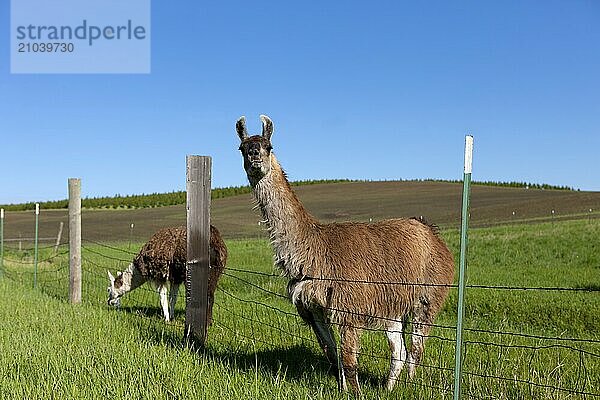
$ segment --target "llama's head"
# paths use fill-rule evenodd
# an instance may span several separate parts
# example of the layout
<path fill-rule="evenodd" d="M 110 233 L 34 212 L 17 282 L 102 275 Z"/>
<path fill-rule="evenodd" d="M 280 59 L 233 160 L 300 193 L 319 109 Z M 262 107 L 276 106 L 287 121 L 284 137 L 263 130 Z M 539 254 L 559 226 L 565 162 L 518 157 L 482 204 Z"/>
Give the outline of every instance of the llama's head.
<path fill-rule="evenodd" d="M 118 273 L 116 278 L 112 275 L 110 271 L 108 271 L 109 283 L 108 290 L 107 288 L 108 294 L 108 302 L 107 300 L 108 305 L 114 306 L 116 307 L 120 306 L 120 298 L 124 295 L 126 291 L 125 286 L 123 280 L 123 274 L 120 272 Z"/>
<path fill-rule="evenodd" d="M 270 118 L 262 114 L 260 118 L 262 122 L 262 135 L 249 136 L 246 128 L 245 117 L 240 117 L 236 124 L 236 129 L 241 142 L 239 149 L 241 151 L 244 161 L 244 168 L 251 184 L 255 184 L 271 171 L 271 164 L 270 160 L 272 147 L 270 139 L 273 132 L 273 124 Z"/>

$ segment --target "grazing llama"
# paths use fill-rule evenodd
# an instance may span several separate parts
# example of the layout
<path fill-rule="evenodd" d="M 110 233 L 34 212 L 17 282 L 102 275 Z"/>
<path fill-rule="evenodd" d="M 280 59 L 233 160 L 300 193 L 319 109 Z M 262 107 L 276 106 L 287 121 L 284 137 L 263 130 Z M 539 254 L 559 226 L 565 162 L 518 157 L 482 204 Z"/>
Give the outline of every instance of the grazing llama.
<path fill-rule="evenodd" d="M 158 230 L 143 247 L 124 272 L 119 272 L 115 278 L 109 270 L 108 305 L 118 306 L 123 295 L 139 287 L 146 282 L 150 282 L 158 290 L 162 310 L 166 321 L 172 320 L 174 316 L 174 309 L 178 295 L 179 285 L 185 281 L 187 259 L 187 232 L 186 227 L 172 227 Z M 210 268 L 209 272 L 207 325 L 212 324 L 212 309 L 217 282 L 225 267 L 227 259 L 227 249 L 218 230 L 211 224 L 210 229 Z M 167 289 L 169 285 L 169 301 L 167 301 Z"/>
<path fill-rule="evenodd" d="M 341 390 L 345 390 L 347 381 L 355 392 L 360 392 L 357 361 L 360 345 L 360 336 L 363 329 L 384 328 L 391 351 L 391 364 L 386 387 L 391 390 L 398 379 L 404 364 L 408 362 L 408 374 L 411 379 L 421 360 L 425 341 L 430 331 L 436 315 L 442 307 L 453 279 L 454 267 L 453 257 L 433 225 L 429 225 L 422 219 L 392 219 L 369 223 L 350 222 L 323 224 L 308 213 L 291 188 L 286 176 L 272 151 L 271 139 L 274 124 L 267 116 L 261 115 L 262 135 L 249 136 L 245 124 L 245 117 L 241 117 L 236 124 L 244 166 L 259 209 L 267 223 L 274 252 L 275 263 L 289 279 L 288 292 L 301 317 L 311 326 L 328 361 L 337 368 L 338 384 Z M 407 355 L 403 334 L 409 316 L 413 319 L 410 350 Z M 341 358 L 339 362 L 332 326 L 339 326 Z"/>

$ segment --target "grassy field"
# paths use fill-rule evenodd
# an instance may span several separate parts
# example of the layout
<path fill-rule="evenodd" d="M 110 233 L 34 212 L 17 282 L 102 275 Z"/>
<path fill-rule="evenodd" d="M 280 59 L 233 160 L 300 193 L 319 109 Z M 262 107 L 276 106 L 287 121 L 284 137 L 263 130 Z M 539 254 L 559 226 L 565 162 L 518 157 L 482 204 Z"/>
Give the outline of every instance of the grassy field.
<path fill-rule="evenodd" d="M 141 288 L 126 297 L 120 310 L 106 308 L 106 269 L 122 270 L 141 243 L 113 242 L 100 244 L 84 243 L 84 305 L 74 307 L 66 303 L 68 283 L 68 256 L 61 251 L 53 258 L 51 247 L 41 250 L 38 277 L 38 289 L 32 289 L 31 252 L 8 251 L 5 275 L 0 281 L 0 397 L 4 399 L 41 398 L 135 398 L 334 399 L 350 397 L 339 393 L 310 330 L 301 324 L 292 306 L 284 297 L 286 283 L 272 267 L 272 253 L 266 239 L 228 239 L 230 269 L 221 280 L 206 349 L 196 354 L 182 345 L 184 311 L 181 297 L 174 323 L 166 324 L 159 318 L 158 297 L 150 288 Z M 466 309 L 464 398 L 532 399 L 596 398 L 600 393 L 600 223 L 595 219 L 497 226 L 471 230 Z M 413 382 L 404 381 L 390 394 L 380 389 L 389 365 L 387 344 L 381 332 L 364 333 L 359 372 L 365 398 L 422 399 L 452 398 L 457 292 L 453 289 L 426 346 L 424 364 Z M 524 290 L 482 288 L 478 286 L 579 288 L 593 291 Z M 442 234 L 455 253 L 458 248 L 458 231 L 446 228 Z"/>

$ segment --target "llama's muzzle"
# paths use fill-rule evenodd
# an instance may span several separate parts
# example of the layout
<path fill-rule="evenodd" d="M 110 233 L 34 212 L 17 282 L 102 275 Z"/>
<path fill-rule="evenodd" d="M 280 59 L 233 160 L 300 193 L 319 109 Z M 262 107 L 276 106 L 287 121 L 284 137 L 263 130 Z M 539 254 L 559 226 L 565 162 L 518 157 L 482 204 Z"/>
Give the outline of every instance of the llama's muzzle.
<path fill-rule="evenodd" d="M 120 307 L 120 298 L 111 298 L 113 299 L 109 299 L 107 303 L 109 306 L 118 307 Z"/>
<path fill-rule="evenodd" d="M 261 159 L 251 159 L 250 162 L 251 167 L 257 169 L 262 167 L 263 163 Z"/>

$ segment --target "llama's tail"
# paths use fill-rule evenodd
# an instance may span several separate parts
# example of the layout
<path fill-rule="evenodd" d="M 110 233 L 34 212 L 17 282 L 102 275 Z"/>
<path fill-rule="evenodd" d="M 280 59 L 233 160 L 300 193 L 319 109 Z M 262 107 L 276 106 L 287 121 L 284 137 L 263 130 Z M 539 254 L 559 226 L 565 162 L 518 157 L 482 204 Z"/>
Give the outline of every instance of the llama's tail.
<path fill-rule="evenodd" d="M 410 219 L 416 220 L 417 221 L 428 227 L 436 236 L 439 235 L 440 230 L 438 225 L 428 222 L 424 216 L 420 216 L 418 217 L 411 217 Z"/>

